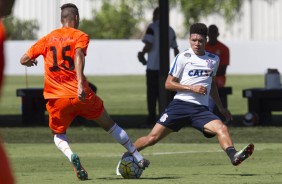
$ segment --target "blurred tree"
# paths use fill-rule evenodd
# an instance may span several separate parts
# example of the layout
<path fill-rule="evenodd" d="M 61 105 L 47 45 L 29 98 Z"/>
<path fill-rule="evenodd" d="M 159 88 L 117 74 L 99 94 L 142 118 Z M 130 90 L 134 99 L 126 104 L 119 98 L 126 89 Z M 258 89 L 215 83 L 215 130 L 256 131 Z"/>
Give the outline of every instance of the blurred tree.
<path fill-rule="evenodd" d="M 146 10 L 152 10 L 159 5 L 159 0 L 144 0 L 140 1 L 132 0 L 104 0 L 101 10 L 93 10 L 93 18 L 89 20 L 85 19 L 82 19 L 80 29 L 89 34 L 90 38 L 101 39 L 121 39 L 138 38 L 142 37 L 142 31 L 140 31 L 138 27 L 139 23 L 143 23 L 147 24 L 149 20 L 144 20 L 144 14 Z M 232 23 L 233 20 L 240 15 L 240 11 L 243 1 L 244 0 L 169 0 L 170 8 L 177 8 L 181 11 L 184 16 L 184 21 L 183 26 L 188 27 L 193 23 L 199 21 L 200 18 L 213 14 L 218 14 L 221 16 L 223 16 L 227 23 Z M 142 27 L 141 30 L 145 30 Z M 183 35 L 187 35 L 184 32 Z"/>
<path fill-rule="evenodd" d="M 227 23 L 232 23 L 232 22 L 236 17 L 240 16 L 240 10 L 243 3 L 243 0 L 180 0 L 180 6 L 183 14 L 185 18 L 185 26 L 188 27 L 193 23 L 197 22 L 202 17 L 204 17 L 213 14 L 217 14 L 223 17 Z"/>
<path fill-rule="evenodd" d="M 12 16 L 11 16 L 4 18 L 3 21 L 4 24 L 6 29 L 6 33 L 7 37 L 5 38 L 8 40 L 32 40 L 37 39 L 37 32 L 39 29 L 38 22 L 35 20 L 21 20 L 16 18 Z"/>
<path fill-rule="evenodd" d="M 104 1 L 102 6 L 100 10 L 98 11 L 93 10 L 93 18 L 89 20 L 85 19 L 81 20 L 80 29 L 88 34 L 90 38 L 101 39 L 128 39 L 132 37 L 136 32 L 140 32 L 137 27 L 136 24 L 139 22 L 140 12 L 134 12 L 133 8 L 127 3 L 131 3 L 128 1 L 123 0 L 119 1 L 116 1 L 112 3 L 108 1 Z"/>

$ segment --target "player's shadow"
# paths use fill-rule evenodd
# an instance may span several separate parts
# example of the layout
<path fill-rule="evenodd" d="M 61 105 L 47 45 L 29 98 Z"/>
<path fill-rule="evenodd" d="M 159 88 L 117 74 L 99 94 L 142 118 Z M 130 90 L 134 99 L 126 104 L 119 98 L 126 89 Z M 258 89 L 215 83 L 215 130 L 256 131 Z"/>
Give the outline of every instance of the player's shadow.
<path fill-rule="evenodd" d="M 262 174 L 247 173 L 243 174 L 233 174 L 225 173 L 227 174 L 221 173 L 223 174 L 206 174 L 209 175 L 215 175 L 230 176 L 258 176 Z M 199 174 L 192 174 L 195 175 L 201 175 Z"/>
<path fill-rule="evenodd" d="M 180 177 L 169 177 L 165 176 L 167 177 L 142 177 L 137 180 L 167 180 L 169 179 L 173 180 L 182 178 Z M 120 178 L 114 177 L 99 177 L 101 178 L 97 178 L 95 179 L 106 180 L 118 180 L 116 179 L 125 180 L 135 180 L 137 179 L 125 179 L 121 177 Z"/>

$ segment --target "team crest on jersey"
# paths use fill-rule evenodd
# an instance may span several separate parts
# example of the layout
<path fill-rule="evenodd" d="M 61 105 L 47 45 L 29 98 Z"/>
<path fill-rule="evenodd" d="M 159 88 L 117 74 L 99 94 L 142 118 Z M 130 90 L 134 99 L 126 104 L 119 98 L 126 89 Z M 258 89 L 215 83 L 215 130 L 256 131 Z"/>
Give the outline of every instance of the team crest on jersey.
<path fill-rule="evenodd" d="M 213 69 L 215 67 L 213 63 L 213 60 L 208 59 L 207 61 L 206 59 L 207 65 L 210 69 Z"/>
<path fill-rule="evenodd" d="M 189 53 L 185 53 L 184 56 L 188 58 L 192 57 L 191 56 L 191 54 Z"/>
<path fill-rule="evenodd" d="M 208 56 L 208 57 L 215 58 L 215 55 L 214 55 L 210 53 Z"/>
<path fill-rule="evenodd" d="M 160 122 L 165 122 L 168 117 L 167 113 L 164 113 L 160 119 Z"/>

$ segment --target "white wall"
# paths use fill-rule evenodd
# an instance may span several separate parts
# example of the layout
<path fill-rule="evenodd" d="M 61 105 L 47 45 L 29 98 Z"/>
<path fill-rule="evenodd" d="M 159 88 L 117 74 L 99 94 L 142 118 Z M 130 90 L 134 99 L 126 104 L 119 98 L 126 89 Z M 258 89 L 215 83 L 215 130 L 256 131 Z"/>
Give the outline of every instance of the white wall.
<path fill-rule="evenodd" d="M 226 24 L 224 17 L 219 16 L 215 13 L 206 17 L 202 17 L 200 21 L 208 25 L 213 24 L 217 25 L 221 34 L 220 38 L 227 41 L 231 41 L 262 40 L 266 41 L 273 40 L 282 40 L 282 25 L 281 21 L 282 15 L 282 0 L 244 0 L 240 16 L 231 24 Z M 40 28 L 38 35 L 39 38 L 43 36 L 52 30 L 61 27 L 60 20 L 60 6 L 67 2 L 75 3 L 79 9 L 81 18 L 92 18 L 92 9 L 99 10 L 102 2 L 101 0 L 16 0 L 13 11 L 13 15 L 20 19 L 27 20 L 34 19 L 38 20 Z M 170 10 L 170 24 L 175 30 L 178 35 L 183 35 L 189 27 L 183 26 L 184 19 L 182 14 L 180 12 L 179 7 Z M 150 22 L 152 17 L 152 10 L 147 10 L 144 18 L 146 22 Z M 146 25 L 141 29 L 141 30 L 145 29 Z"/>
<path fill-rule="evenodd" d="M 86 60 L 85 75 L 136 75 L 145 74 L 145 67 L 139 63 L 136 56 L 138 51 L 143 47 L 143 43 L 139 40 L 91 40 L 89 46 Z M 231 53 L 231 64 L 228 70 L 228 74 L 264 74 L 267 68 L 278 68 L 281 73 L 282 69 L 282 62 L 277 55 L 282 52 L 282 41 L 273 42 L 251 41 L 234 41 L 230 42 L 224 42 L 229 46 Z M 21 57 L 26 51 L 35 41 L 8 41 L 5 43 L 6 55 L 6 62 L 5 75 L 25 75 L 25 67 L 19 64 L 19 61 Z M 27 68 L 28 75 L 43 75 L 43 58 L 40 56 L 38 66 Z M 189 47 L 187 40 L 178 40 L 179 48 L 181 52 Z M 173 52 L 170 52 L 171 62 L 173 59 Z"/>

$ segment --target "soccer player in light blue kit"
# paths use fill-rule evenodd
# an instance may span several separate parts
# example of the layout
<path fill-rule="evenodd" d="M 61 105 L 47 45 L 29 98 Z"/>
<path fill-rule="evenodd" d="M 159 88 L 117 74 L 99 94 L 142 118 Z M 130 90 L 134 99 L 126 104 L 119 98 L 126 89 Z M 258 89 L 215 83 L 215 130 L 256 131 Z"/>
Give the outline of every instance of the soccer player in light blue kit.
<path fill-rule="evenodd" d="M 171 66 L 165 85 L 166 89 L 170 90 L 177 91 L 172 102 L 168 106 L 149 134 L 136 140 L 134 144 L 139 151 L 147 147 L 155 144 L 170 133 L 179 131 L 180 129 L 188 124 L 202 132 L 207 138 L 210 138 L 216 136 L 222 149 L 226 152 L 231 161 L 232 164 L 236 166 L 249 157 L 254 151 L 254 144 L 249 144 L 241 150 L 237 151 L 235 149 L 227 127 L 221 120 L 208 109 L 209 94 L 212 97 L 219 110 L 225 117 L 228 120 L 232 119 L 232 116 L 228 110 L 223 107 L 219 97 L 217 87 L 214 80 L 219 64 L 219 57 L 211 53 L 205 51 L 205 47 L 207 40 L 207 34 L 208 30 L 206 25 L 201 23 L 196 23 L 190 26 L 190 36 L 189 40 L 191 48 L 177 55 Z"/>

